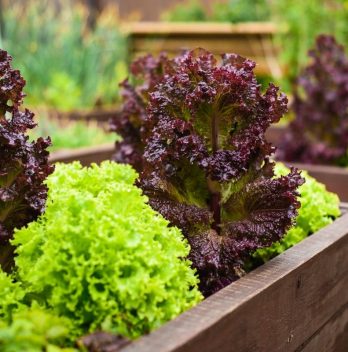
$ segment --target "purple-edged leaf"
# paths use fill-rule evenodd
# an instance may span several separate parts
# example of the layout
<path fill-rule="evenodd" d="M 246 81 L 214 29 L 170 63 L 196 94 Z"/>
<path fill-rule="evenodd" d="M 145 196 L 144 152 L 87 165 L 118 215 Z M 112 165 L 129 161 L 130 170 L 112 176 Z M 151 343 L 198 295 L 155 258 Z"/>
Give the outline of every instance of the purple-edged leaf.
<path fill-rule="evenodd" d="M 15 228 L 19 228 L 34 220 L 43 212 L 47 195 L 47 188 L 43 183 L 46 177 L 53 171 L 53 167 L 48 164 L 48 153 L 46 149 L 50 144 L 50 140 L 41 138 L 34 142 L 28 142 L 27 130 L 36 126 L 33 120 L 34 114 L 27 109 L 23 111 L 19 110 L 24 95 L 22 91 L 25 83 L 19 72 L 11 68 L 11 57 L 4 51 L 0 50 L 0 177 L 0 262 L 3 267 L 7 267 L 7 260 L 11 260 L 4 251 L 8 246 L 8 241 L 11 237 Z"/>
<path fill-rule="evenodd" d="M 257 248 L 268 246 L 282 237 L 293 223 L 299 204 L 296 199 L 298 186 L 304 181 L 295 169 L 287 176 L 274 179 L 273 163 L 268 160 L 274 149 L 265 139 L 265 132 L 271 124 L 278 121 L 287 109 L 287 98 L 278 92 L 278 88 L 271 84 L 266 92 L 262 93 L 253 73 L 254 63 L 237 55 L 231 54 L 223 56 L 221 64 L 209 53 L 201 49 L 180 56 L 166 63 L 166 73 L 152 90 L 144 124 L 147 131 L 140 184 L 151 205 L 172 223 L 182 229 L 191 246 L 190 257 L 201 278 L 201 290 L 207 296 L 225 286 L 242 275 L 243 261 Z"/>
<path fill-rule="evenodd" d="M 163 54 L 157 59 L 150 55 L 142 57 L 133 62 L 130 68 L 132 76 L 132 83 L 128 79 L 119 84 L 122 88 L 123 104 L 122 108 L 110 122 L 110 129 L 118 134 L 122 137 L 122 141 L 116 143 L 116 151 L 113 158 L 117 162 L 130 164 L 139 171 L 142 169 L 142 156 L 144 149 L 144 145 L 143 141 L 146 133 L 144 123 L 147 115 L 146 110 L 149 98 L 149 94 L 157 83 L 162 79 L 168 58 Z"/>

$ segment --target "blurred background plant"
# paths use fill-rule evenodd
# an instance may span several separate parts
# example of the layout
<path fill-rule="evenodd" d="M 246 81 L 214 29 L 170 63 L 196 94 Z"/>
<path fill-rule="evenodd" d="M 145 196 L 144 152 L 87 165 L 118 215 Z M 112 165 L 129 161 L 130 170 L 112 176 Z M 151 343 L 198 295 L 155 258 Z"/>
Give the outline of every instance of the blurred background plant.
<path fill-rule="evenodd" d="M 283 90 L 290 92 L 295 79 L 301 70 L 308 62 L 307 52 L 314 44 L 316 36 L 323 33 L 334 35 L 339 42 L 348 45 L 348 0 L 307 0 L 303 1 L 293 0 L 239 0 L 213 1 L 207 6 L 203 6 L 203 1 L 192 0 L 188 2 L 179 2 L 161 15 L 162 20 L 173 22 L 196 22 L 200 21 L 237 23 L 246 22 L 259 22 L 272 21 L 277 24 L 278 32 L 274 37 L 275 43 L 279 50 L 279 59 L 284 68 L 284 74 L 281 80 L 274 78 L 275 82 L 281 85 Z"/>
<path fill-rule="evenodd" d="M 125 62 L 126 54 L 126 47 L 125 40 L 119 29 L 118 15 L 115 7 L 105 9 L 98 17 L 94 24 L 90 26 L 90 15 L 86 6 L 63 0 L 53 2 L 48 0 L 36 1 L 3 1 L 2 17 L 3 21 L 3 29 L 1 37 L 1 47 L 9 52 L 13 57 L 14 67 L 20 69 L 27 82 L 26 91 L 28 95 L 25 103 L 31 106 L 45 106 L 63 111 L 75 109 L 87 109 L 95 106 L 115 104 L 118 98 L 118 82 L 128 74 Z"/>
<path fill-rule="evenodd" d="M 209 17 L 201 3 L 197 0 L 190 0 L 184 3 L 179 3 L 172 8 L 162 13 L 161 18 L 163 21 L 176 22 L 200 22 L 207 21 Z"/>
<path fill-rule="evenodd" d="M 304 1 L 292 0 L 274 0 L 271 2 L 272 18 L 277 24 L 279 28 L 278 35 L 275 37 L 276 43 L 279 47 L 280 56 L 279 58 L 284 66 L 285 72 L 284 78 L 281 83 L 286 91 L 291 91 L 296 78 L 300 71 L 309 62 L 308 50 L 314 46 L 316 37 L 320 34 L 330 34 L 335 36 L 338 41 L 347 47 L 348 41 L 348 0 L 308 0 Z"/>
<path fill-rule="evenodd" d="M 258 21 L 266 21 L 270 19 L 271 10 L 270 12 L 269 0 L 239 0 L 217 1 L 213 1 L 210 7 L 210 11 L 207 11 L 198 0 L 191 0 L 187 2 L 180 2 L 172 8 L 164 12 L 161 16 L 162 20 L 173 22 L 198 22 L 207 21 L 216 22 L 230 22 L 232 23 Z"/>
<path fill-rule="evenodd" d="M 45 137 L 50 136 L 52 142 L 52 146 L 48 148 L 51 151 L 55 151 L 63 149 L 73 149 L 90 146 L 94 146 L 114 142 L 120 138 L 116 135 L 110 133 L 100 126 L 99 127 L 95 121 L 89 121 L 88 124 L 84 121 L 73 121 L 65 119 L 61 120 L 53 120 L 46 117 L 42 114 L 39 121 L 38 127 L 31 131 L 30 138 L 32 139 L 36 139 L 41 136 Z"/>
<path fill-rule="evenodd" d="M 269 1 L 265 0 L 230 0 L 226 2 L 215 1 L 212 5 L 212 14 L 211 19 L 214 21 L 219 21 L 235 23 L 242 22 L 250 22 L 269 21 L 271 13 L 269 3 Z"/>

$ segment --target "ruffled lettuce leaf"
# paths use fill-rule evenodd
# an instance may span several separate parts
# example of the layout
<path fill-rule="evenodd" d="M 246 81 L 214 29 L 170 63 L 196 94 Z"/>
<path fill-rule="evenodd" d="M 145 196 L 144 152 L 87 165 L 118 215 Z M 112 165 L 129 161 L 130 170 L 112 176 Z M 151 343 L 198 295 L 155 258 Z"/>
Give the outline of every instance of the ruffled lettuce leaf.
<path fill-rule="evenodd" d="M 271 84 L 263 95 L 253 72 L 256 63 L 234 54 L 224 54 L 220 64 L 209 52 L 199 49 L 185 54 L 167 62 L 167 72 L 150 94 L 150 100 L 145 119 L 145 128 L 148 133 L 144 148 L 143 169 L 139 182 L 151 205 L 174 225 L 182 229 L 191 246 L 190 259 L 200 275 L 200 290 L 207 296 L 215 292 L 243 275 L 243 262 L 256 249 L 266 247 L 279 240 L 292 225 L 299 206 L 297 188 L 304 182 L 298 171 L 293 169 L 286 175 L 274 179 L 273 162 L 269 160 L 274 148 L 265 140 L 265 132 L 271 124 L 277 122 L 287 110 L 287 98 L 278 92 L 278 88 Z"/>
<path fill-rule="evenodd" d="M 28 141 L 27 130 L 36 127 L 33 120 L 34 114 L 28 110 L 20 110 L 24 95 L 23 90 L 25 82 L 19 72 L 11 67 L 11 58 L 6 51 L 0 50 L 0 174 L 0 264 L 6 269 L 11 265 L 13 253 L 8 241 L 12 236 L 15 228 L 19 228 L 34 220 L 43 212 L 47 195 L 47 188 L 42 181 L 53 171 L 53 167 L 48 164 L 48 153 L 46 149 L 50 144 L 50 140 L 40 138 L 32 143 Z"/>
<path fill-rule="evenodd" d="M 139 171 L 141 170 L 142 160 L 142 155 L 144 148 L 143 140 L 144 128 L 144 123 L 146 116 L 146 109 L 149 98 L 149 93 L 164 75 L 167 58 L 164 54 L 157 59 L 150 55 L 145 56 L 138 59 L 132 63 L 130 68 L 131 78 L 119 83 L 122 89 L 121 93 L 123 98 L 123 104 L 120 110 L 110 122 L 110 130 L 121 136 L 122 140 L 116 142 L 116 150 L 113 159 L 120 163 L 130 164 Z"/>

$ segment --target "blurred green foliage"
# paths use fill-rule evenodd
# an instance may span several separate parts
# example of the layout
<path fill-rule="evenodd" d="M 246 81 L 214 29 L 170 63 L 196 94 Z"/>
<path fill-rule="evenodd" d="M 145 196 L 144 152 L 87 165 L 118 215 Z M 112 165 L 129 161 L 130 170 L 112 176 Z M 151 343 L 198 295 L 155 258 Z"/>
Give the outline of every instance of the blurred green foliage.
<path fill-rule="evenodd" d="M 223 2 L 217 1 L 212 2 L 211 6 L 211 11 L 208 13 L 200 1 L 196 0 L 191 0 L 187 2 L 181 2 L 162 15 L 162 19 L 171 22 L 197 22 L 206 21 L 229 22 L 235 23 L 237 22 L 266 21 L 270 19 L 270 8 L 267 0 L 231 0 Z"/>
<path fill-rule="evenodd" d="M 118 95 L 118 82 L 128 74 L 125 62 L 126 52 L 125 40 L 118 29 L 117 14 L 109 9 L 100 15 L 94 29 L 87 27 L 88 13 L 86 7 L 69 5 L 66 1 L 59 11 L 53 6 L 51 1 L 45 0 L 39 2 L 17 2 L 11 3 L 5 7 L 3 15 L 5 27 L 5 32 L 0 43 L 2 48 L 8 51 L 13 57 L 14 67 L 20 69 L 27 82 L 26 91 L 28 95 L 27 104 L 34 106 L 46 106 L 63 110 L 67 110 L 92 107 L 101 104 L 106 105 L 116 103 Z"/>
<path fill-rule="evenodd" d="M 30 139 L 36 139 L 42 136 L 50 136 L 53 145 L 49 149 L 50 151 L 54 151 L 62 149 L 72 149 L 96 145 L 99 145 L 110 142 L 114 142 L 120 138 L 113 133 L 109 133 L 104 130 L 95 123 L 90 122 L 88 123 L 81 121 L 63 121 L 63 123 L 48 119 L 41 118 L 37 127 L 30 132 Z"/>
<path fill-rule="evenodd" d="M 206 21 L 227 22 L 233 23 L 242 22 L 273 21 L 278 24 L 279 31 L 275 37 L 275 41 L 279 48 L 279 58 L 284 68 L 284 76 L 280 79 L 272 79 L 286 91 L 291 92 L 293 83 L 302 68 L 308 63 L 308 50 L 314 46 L 316 36 L 320 34 L 333 34 L 339 42 L 347 46 L 348 42 L 348 0 L 308 0 L 304 1 L 292 0 L 239 0 L 217 1 L 212 2 L 209 11 L 198 1 L 194 0 L 187 3 L 180 3 L 162 16 L 164 20 L 180 22 Z"/>
<path fill-rule="evenodd" d="M 66 341 L 69 334 L 69 328 L 70 320 L 56 316 L 49 312 L 38 308 L 33 309 L 20 311 L 15 313 L 11 322 L 0 321 L 0 350 L 3 352 L 40 352 L 44 351 L 49 352 L 79 352 L 74 348 L 61 348 L 62 345 L 67 345 Z"/>
<path fill-rule="evenodd" d="M 331 34 L 335 36 L 338 42 L 346 46 L 348 43 L 348 0 L 308 0 L 304 1 L 292 0 L 278 0 L 272 2 L 272 18 L 279 26 L 279 32 L 275 39 L 280 48 L 280 59 L 285 67 L 285 79 L 282 80 L 283 89 L 290 91 L 296 77 L 309 60 L 307 53 L 310 48 L 314 47 L 316 37 L 320 34 Z"/>
<path fill-rule="evenodd" d="M 212 4 L 212 12 L 211 19 L 212 21 L 227 22 L 235 23 L 240 22 L 248 22 L 269 21 L 271 14 L 269 4 L 268 6 L 269 1 L 265 0 L 230 0 L 225 3 L 217 1 Z"/>
<path fill-rule="evenodd" d="M 198 0 L 190 0 L 184 3 L 179 3 L 170 10 L 163 13 L 161 17 L 162 20 L 172 22 L 200 22 L 207 21 L 208 17 L 205 10 Z"/>

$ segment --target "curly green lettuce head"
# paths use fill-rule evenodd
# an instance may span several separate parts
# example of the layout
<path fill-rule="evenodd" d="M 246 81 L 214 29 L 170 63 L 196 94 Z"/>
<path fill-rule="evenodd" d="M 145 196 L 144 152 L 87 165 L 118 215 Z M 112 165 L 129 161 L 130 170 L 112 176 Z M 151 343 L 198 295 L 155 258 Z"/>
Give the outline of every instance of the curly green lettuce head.
<path fill-rule="evenodd" d="M 14 281 L 11 275 L 4 272 L 0 269 L 0 321 L 4 322 L 8 322 L 11 320 L 13 312 L 21 308 L 23 305 L 22 301 L 24 300 L 25 292 L 20 283 Z"/>
<path fill-rule="evenodd" d="M 51 352 L 77 352 L 77 350 L 73 348 L 62 348 L 58 346 L 66 345 L 69 332 L 69 320 L 55 316 L 36 307 L 35 309 L 23 310 L 14 313 L 12 323 L 7 323 L 0 320 L 0 350 L 3 352 L 40 352 L 44 351 Z"/>
<path fill-rule="evenodd" d="M 72 164 L 61 164 L 56 166 L 56 170 L 48 179 L 49 194 L 45 214 L 27 227 L 16 231 L 13 244 L 17 246 L 17 254 L 16 263 L 19 277 L 30 296 L 40 305 L 54 311 L 57 315 L 68 318 L 73 324 L 72 334 L 76 336 L 101 328 L 125 336 L 133 338 L 152 330 L 189 308 L 202 299 L 197 287 L 197 279 L 186 258 L 189 252 L 189 245 L 176 227 L 168 227 L 168 222 L 146 204 L 147 198 L 141 195 L 141 190 L 133 185 L 137 175 L 131 167 L 110 162 L 103 162 L 101 166 L 93 165 L 89 168 L 83 168 L 76 162 Z"/>
<path fill-rule="evenodd" d="M 296 225 L 289 230 L 282 240 L 267 248 L 257 250 L 252 256 L 258 261 L 265 262 L 286 250 L 310 235 L 324 227 L 332 223 L 334 219 L 340 215 L 339 203 L 339 199 L 337 195 L 331 192 L 327 191 L 325 185 L 317 181 L 306 172 L 302 171 L 302 175 L 305 179 L 305 183 L 299 188 L 301 208 L 300 207 L 296 221 Z M 290 170 L 281 163 L 277 163 L 275 169 L 276 176 L 286 175 Z"/>

